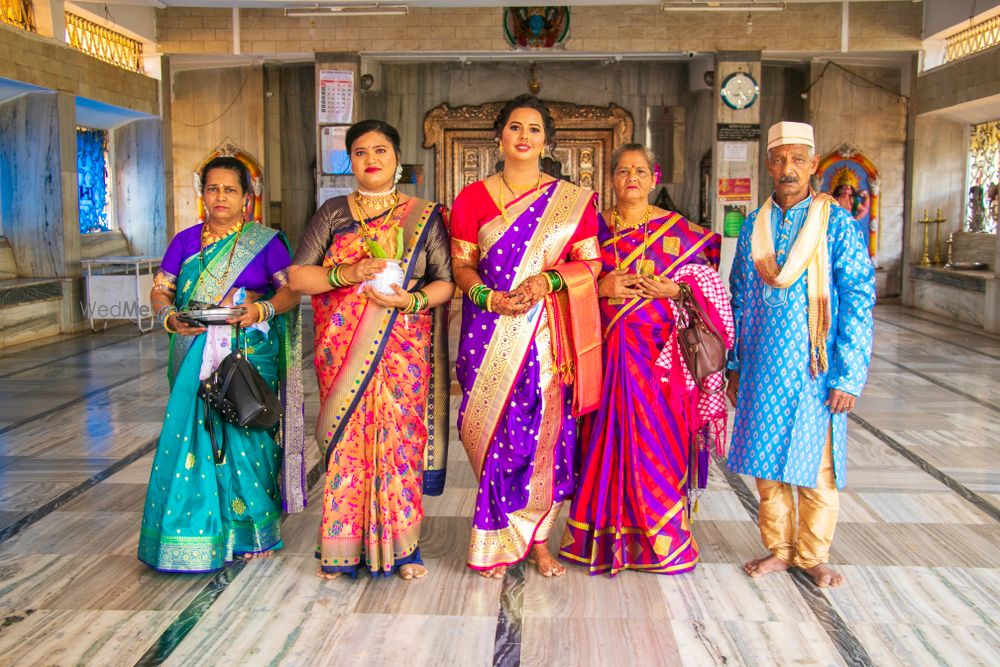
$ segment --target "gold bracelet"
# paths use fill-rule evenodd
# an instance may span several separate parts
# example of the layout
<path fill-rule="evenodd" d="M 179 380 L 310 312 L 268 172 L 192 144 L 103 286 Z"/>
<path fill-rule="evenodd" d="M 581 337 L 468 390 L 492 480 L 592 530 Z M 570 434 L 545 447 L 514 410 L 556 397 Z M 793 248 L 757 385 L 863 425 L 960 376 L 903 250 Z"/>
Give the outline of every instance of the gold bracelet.
<path fill-rule="evenodd" d="M 168 324 L 169 317 L 175 313 L 170 313 L 164 318 L 163 323 L 163 327 L 166 332 L 170 334 L 174 334 L 179 333 L 175 330 L 171 330 Z"/>
<path fill-rule="evenodd" d="M 260 301 L 254 302 L 254 304 L 258 311 L 257 323 L 263 322 L 265 319 L 265 311 L 263 306 L 262 306 Z"/>
<path fill-rule="evenodd" d="M 494 291 L 490 290 L 486 295 L 485 304 L 485 310 L 488 312 L 494 312 L 491 305 L 491 302 Z"/>

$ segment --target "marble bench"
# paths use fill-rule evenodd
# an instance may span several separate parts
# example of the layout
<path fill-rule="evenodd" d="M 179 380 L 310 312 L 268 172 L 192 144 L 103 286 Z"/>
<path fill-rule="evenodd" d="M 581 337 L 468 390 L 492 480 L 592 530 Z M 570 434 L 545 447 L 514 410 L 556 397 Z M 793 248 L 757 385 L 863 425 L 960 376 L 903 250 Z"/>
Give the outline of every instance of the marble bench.
<path fill-rule="evenodd" d="M 0 348 L 6 347 L 63 333 L 67 307 L 71 307 L 74 280 L 69 278 L 25 277 L 18 275 L 13 250 L 8 240 L 0 236 Z"/>

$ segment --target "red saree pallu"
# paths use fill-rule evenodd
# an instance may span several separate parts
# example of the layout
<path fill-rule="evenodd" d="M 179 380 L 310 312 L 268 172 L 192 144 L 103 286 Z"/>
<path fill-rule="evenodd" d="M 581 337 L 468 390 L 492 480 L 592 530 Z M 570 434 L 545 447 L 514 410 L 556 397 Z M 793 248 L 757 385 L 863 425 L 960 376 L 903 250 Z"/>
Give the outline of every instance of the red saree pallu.
<path fill-rule="evenodd" d="M 545 541 L 562 501 L 573 492 L 577 415 L 596 405 L 596 396 L 575 390 L 586 377 L 599 385 L 600 365 L 595 363 L 599 327 L 594 276 L 585 261 L 598 259 L 593 193 L 558 180 L 516 200 L 507 208 L 507 223 L 481 181 L 468 187 L 457 198 L 452 212 L 453 256 L 474 260 L 487 287 L 509 291 L 531 276 L 553 268 L 565 278 L 567 294 L 549 295 L 524 316 L 508 317 L 481 310 L 466 297 L 463 301 L 462 335 L 456 362 L 457 378 L 464 392 L 458 422 L 461 439 L 480 483 L 467 562 L 470 568 L 484 570 L 521 561 L 534 543 Z"/>
<path fill-rule="evenodd" d="M 683 383 L 661 381 L 665 371 L 656 363 L 664 347 L 669 345 L 676 325 L 669 299 L 636 299 L 620 302 L 602 297 L 604 371 L 599 409 L 583 419 L 580 474 L 559 556 L 587 566 L 592 574 L 634 569 L 658 573 L 680 573 L 696 567 L 699 550 L 690 530 L 686 493 L 689 482 L 689 461 L 695 418 L 693 414 L 694 396 Z M 622 268 L 672 277 L 680 267 L 691 263 L 718 265 L 720 237 L 689 222 L 673 212 L 642 226 L 614 231 L 603 220 L 599 220 L 603 272 L 613 271 L 621 260 Z"/>
<path fill-rule="evenodd" d="M 373 576 L 387 575 L 406 563 L 420 563 L 419 542 L 422 507 L 424 460 L 429 433 L 428 398 L 433 389 L 432 340 L 433 313 L 403 314 L 370 302 L 357 285 L 336 289 L 313 297 L 315 325 L 315 365 L 322 404 L 315 437 L 326 455 L 326 480 L 323 496 L 323 515 L 317 554 L 324 572 L 346 572 L 355 577 L 358 566 L 365 565 Z M 415 257 L 421 252 L 428 223 L 441 211 L 436 204 L 411 198 L 397 208 L 392 221 L 383 216 L 366 222 L 375 234 L 389 233 L 397 225 L 402 225 L 406 246 L 402 260 L 407 286 L 415 279 Z M 361 235 L 356 230 L 336 235 L 324 259 L 324 266 L 354 262 L 369 256 Z"/>

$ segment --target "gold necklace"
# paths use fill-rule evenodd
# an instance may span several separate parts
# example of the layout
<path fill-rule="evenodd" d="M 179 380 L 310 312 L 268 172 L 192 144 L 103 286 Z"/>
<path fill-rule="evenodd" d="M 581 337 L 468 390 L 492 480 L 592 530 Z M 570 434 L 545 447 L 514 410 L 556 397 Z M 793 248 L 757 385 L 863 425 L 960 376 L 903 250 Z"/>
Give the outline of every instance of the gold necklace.
<path fill-rule="evenodd" d="M 374 210 L 384 210 L 395 203 L 398 203 L 398 194 L 395 188 L 383 193 L 370 193 L 357 190 L 353 193 L 356 202 Z"/>
<path fill-rule="evenodd" d="M 367 224 L 366 219 L 371 220 L 375 216 L 370 215 L 362 202 L 367 199 L 367 203 L 371 204 L 372 202 L 362 195 L 359 198 L 359 192 L 354 192 L 355 202 L 360 214 L 359 227 L 363 237 L 377 243 L 378 239 L 376 235 Z M 399 203 L 399 195 L 394 191 L 392 191 L 391 206 L 385 216 L 386 221 L 390 223 L 390 228 L 395 226 L 392 222 L 392 216 Z"/>
<path fill-rule="evenodd" d="M 245 221 L 242 218 L 230 226 L 220 234 L 216 234 L 212 233 L 208 222 L 203 223 L 201 238 L 202 247 L 206 247 L 226 237 L 242 228 Z"/>
<path fill-rule="evenodd" d="M 199 254 L 199 258 L 201 269 L 211 277 L 215 283 L 217 287 L 221 287 L 229 274 L 236 249 L 239 243 L 244 227 L 242 219 L 239 224 L 239 228 L 236 234 L 236 238 L 230 250 L 225 269 L 220 277 L 213 274 L 206 264 L 204 255 L 205 245 L 203 244 Z"/>
<path fill-rule="evenodd" d="M 499 206 L 502 219 L 507 227 L 511 226 L 512 223 L 509 218 L 508 215 L 507 207 L 504 201 L 503 191 L 505 186 L 510 189 L 512 194 L 516 194 L 507 181 L 502 171 L 500 174 L 502 185 L 498 190 L 499 198 Z M 542 176 L 542 172 L 539 171 L 538 177 L 534 186 L 534 190 L 538 190 L 540 188 Z"/>
<path fill-rule="evenodd" d="M 648 204 L 641 223 L 643 230 L 643 236 L 641 248 L 641 259 L 636 263 L 637 274 L 646 275 L 652 275 L 654 271 L 653 261 L 646 261 L 646 254 L 648 235 L 648 223 L 652 213 L 653 207 Z M 621 215 L 616 206 L 612 213 L 615 236 L 617 236 L 614 245 L 616 264 L 616 269 L 620 270 L 624 268 L 620 258 L 618 242 L 621 240 L 621 232 L 627 229 L 631 229 L 639 225 L 629 226 Z"/>

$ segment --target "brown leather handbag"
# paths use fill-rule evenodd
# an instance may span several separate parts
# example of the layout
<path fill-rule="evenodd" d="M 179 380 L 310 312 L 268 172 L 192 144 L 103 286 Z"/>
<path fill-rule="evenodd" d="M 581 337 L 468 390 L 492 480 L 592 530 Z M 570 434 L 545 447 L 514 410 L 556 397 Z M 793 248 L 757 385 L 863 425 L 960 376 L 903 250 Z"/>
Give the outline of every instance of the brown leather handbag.
<path fill-rule="evenodd" d="M 678 305 L 686 314 L 686 326 L 679 326 L 678 337 L 680 352 L 697 387 L 702 391 L 709 394 L 716 394 L 722 391 L 724 386 L 714 390 L 705 389 L 704 381 L 711 375 L 724 369 L 726 361 L 726 348 L 721 335 L 706 316 L 693 296 L 690 286 L 682 282 L 678 282 L 681 292 Z"/>

